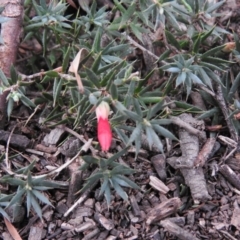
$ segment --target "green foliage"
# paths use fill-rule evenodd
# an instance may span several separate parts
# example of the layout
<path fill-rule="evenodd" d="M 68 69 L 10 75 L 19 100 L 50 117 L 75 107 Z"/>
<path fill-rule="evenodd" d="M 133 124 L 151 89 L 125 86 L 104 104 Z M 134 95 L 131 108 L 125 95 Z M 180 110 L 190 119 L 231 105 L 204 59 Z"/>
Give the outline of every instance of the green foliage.
<path fill-rule="evenodd" d="M 86 183 L 81 190 L 82 193 L 87 190 L 91 186 L 95 183 L 100 180 L 101 182 L 101 187 L 99 195 L 104 194 L 108 205 L 109 206 L 111 202 L 111 188 L 113 188 L 116 192 L 123 200 L 127 200 L 129 195 L 124 191 L 123 187 L 128 187 L 136 189 L 140 189 L 135 183 L 124 175 L 128 175 L 136 172 L 132 169 L 123 165 L 119 164 L 116 160 L 120 157 L 126 152 L 128 148 L 126 148 L 121 151 L 108 159 L 100 158 L 95 158 L 91 156 L 84 156 L 83 159 L 85 161 L 85 165 L 82 166 L 81 169 L 86 169 L 87 166 L 92 165 L 98 165 L 97 171 L 94 172 L 90 177 L 86 179 Z"/>
<path fill-rule="evenodd" d="M 3 217 L 7 218 L 10 222 L 10 220 L 8 215 L 3 208 L 4 208 L 9 205 L 9 201 L 12 199 L 13 195 L 14 194 L 10 195 L 2 194 L 0 192 L 0 213 Z"/>
<path fill-rule="evenodd" d="M 35 162 L 32 162 L 29 166 L 18 170 L 17 173 L 21 173 L 22 174 L 22 178 L 6 175 L 0 179 L 1 184 L 2 183 L 6 183 L 18 187 L 15 195 L 7 196 L 9 197 L 4 200 L 10 200 L 8 204 L 5 204 L 7 208 L 16 204 L 21 205 L 23 197 L 26 198 L 27 212 L 28 216 L 31 208 L 32 207 L 39 217 L 42 219 L 42 213 L 39 201 L 45 204 L 52 206 L 51 202 L 48 199 L 42 192 L 51 189 L 60 187 L 59 186 L 59 185 L 53 181 L 47 180 L 43 177 L 39 178 L 33 178 L 31 172 L 31 171 L 34 166 Z M 1 211 L 1 207 L 0 209 L 0 213 L 3 214 L 5 213 Z M 1 204 L 1 197 L 0 199 L 0 206 Z M 16 210 L 17 212 L 17 208 L 13 208 Z"/>
<path fill-rule="evenodd" d="M 114 0 L 110 11 L 106 6 L 100 8 L 95 0 L 89 5 L 81 3 L 84 13 L 76 12 L 76 16 L 70 16 L 66 14 L 68 5 L 62 1 L 50 1 L 40 0 L 40 2 L 30 1 L 26 8 L 24 19 L 24 43 L 33 39 L 38 42 L 41 47 L 40 53 L 31 52 L 26 61 L 26 74 L 32 74 L 25 78 L 12 67 L 8 79 L 0 69 L 0 78 L 2 79 L 1 92 L 9 90 L 7 111 L 9 118 L 15 103 L 21 101 L 27 106 L 34 108 L 40 103 L 43 109 L 43 125 L 57 126 L 61 124 L 68 125 L 76 131 L 83 131 L 83 126 L 87 128 L 96 129 L 96 117 L 94 111 L 95 107 L 103 100 L 109 103 L 111 110 L 109 118 L 113 131 L 117 138 L 121 140 L 125 149 L 121 152 L 108 159 L 89 156 L 84 156 L 85 168 L 91 165 L 97 165 L 97 171 L 89 177 L 83 191 L 95 182 L 101 180 L 101 187 L 100 194 L 104 194 L 109 205 L 111 201 L 111 191 L 112 187 L 123 199 L 128 199 L 123 187 L 139 188 L 124 175 L 133 174 L 133 170 L 119 164 L 117 160 L 126 150 L 130 146 L 135 146 L 136 158 L 142 145 L 142 135 L 147 141 L 150 149 L 154 148 L 164 153 L 165 148 L 163 137 L 178 141 L 171 129 L 169 116 L 187 112 L 200 115 L 200 119 L 211 118 L 214 124 L 221 123 L 223 119 L 222 112 L 215 97 L 216 87 L 221 86 L 225 101 L 229 104 L 229 117 L 236 129 L 240 129 L 238 121 L 233 117 L 240 112 L 240 101 L 237 96 L 240 80 L 240 75 L 230 73 L 231 66 L 240 60 L 240 48 L 238 36 L 234 33 L 234 39 L 236 47 L 226 54 L 225 50 L 226 46 L 225 42 L 227 31 L 215 25 L 214 18 L 218 16 L 217 10 L 225 1 L 216 2 L 204 0 L 179 0 L 175 1 L 155 0 L 122 0 Z M 10 206 L 26 196 L 28 212 L 32 206 L 39 216 L 41 216 L 40 207 L 37 199 L 47 204 L 51 204 L 41 192 L 53 186 L 42 178 L 41 183 L 30 174 L 31 168 L 24 172 L 26 178 L 18 179 L 8 176 L 2 180 L 18 187 L 17 193 L 10 202 Z M 135 52 L 137 48 L 147 50 L 143 38 L 143 34 L 156 35 L 163 38 L 150 43 L 163 49 L 160 55 L 154 56 L 156 63 L 152 69 L 146 73 L 138 65 L 138 58 L 135 62 L 129 56 L 136 56 Z M 207 112 L 183 100 L 184 96 L 188 98 L 193 89 L 199 92 L 208 106 Z M 154 74 L 162 80 L 160 86 L 155 87 L 150 80 Z M 75 61 L 76 56 L 80 57 L 74 71 L 69 71 L 69 65 Z M 39 93 L 30 97 L 26 94 L 29 86 Z M 31 10 L 36 14 L 29 19 Z M 79 91 L 79 84 L 83 86 L 83 91 Z M 232 75 L 231 82 L 227 79 Z"/>
<path fill-rule="evenodd" d="M 20 99 L 21 101 L 24 105 L 25 105 L 30 108 L 32 107 L 36 107 L 36 105 L 26 96 L 25 91 L 25 87 L 23 86 L 21 86 L 21 81 L 18 77 L 18 75 L 14 67 L 12 65 L 10 71 L 11 78 L 7 78 L 1 69 L 0 70 L 0 77 L 2 81 L 1 83 L 2 83 L 0 87 L 0 93 L 2 93 L 5 91 L 9 91 L 9 93 L 7 97 L 8 102 L 7 103 L 7 115 L 9 119 L 14 106 L 14 103 L 18 103 Z"/>

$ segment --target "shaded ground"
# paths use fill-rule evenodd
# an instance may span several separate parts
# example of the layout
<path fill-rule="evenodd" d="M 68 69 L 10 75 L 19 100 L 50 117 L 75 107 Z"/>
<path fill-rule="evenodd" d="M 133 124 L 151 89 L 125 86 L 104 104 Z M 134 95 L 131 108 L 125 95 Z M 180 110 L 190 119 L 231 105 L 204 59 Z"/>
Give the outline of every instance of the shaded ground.
<path fill-rule="evenodd" d="M 203 140 L 192 133 L 187 136 L 181 136 L 181 131 L 186 133 L 186 129 L 177 127 L 178 136 L 182 143 L 165 143 L 166 157 L 152 150 L 143 148 L 137 159 L 134 159 L 134 149 L 130 149 L 120 161 L 137 171 L 130 178 L 140 186 L 142 191 L 138 191 L 126 188 L 130 201 L 124 201 L 117 195 L 112 195 L 112 201 L 109 210 L 104 196 L 99 196 L 100 186 L 98 182 L 85 194 L 75 196 L 74 193 L 81 188 L 84 179 L 89 176 L 91 172 L 77 170 L 82 163 L 80 157 L 59 174 L 55 174 L 55 180 L 62 181 L 69 181 L 69 188 L 48 191 L 48 196 L 55 207 L 43 206 L 43 223 L 32 212 L 28 219 L 24 213 L 14 224 L 18 230 L 23 239 L 89 239 L 105 240 L 120 239 L 152 239 L 156 240 L 195 239 L 240 239 L 240 185 L 239 174 L 240 168 L 239 143 L 228 144 L 230 139 L 215 139 L 218 143 L 216 149 L 211 148 L 208 156 L 195 166 L 192 175 L 201 170 L 205 178 L 206 188 L 209 195 L 203 195 L 201 182 L 190 191 L 185 182 L 188 171 L 193 166 L 183 166 L 182 162 L 175 166 L 171 159 L 175 162 L 185 156 L 183 142 L 187 137 L 187 145 L 195 144 L 201 150 L 203 146 Z M 10 136 L 12 142 L 16 140 L 18 146 L 10 144 L 9 151 L 17 153 L 17 148 L 22 153 L 11 159 L 13 166 L 20 167 L 33 160 L 37 161 L 35 171 L 40 175 L 52 169 L 62 165 L 76 154 L 76 149 L 83 145 L 83 141 L 78 141 L 75 136 L 69 140 L 68 144 L 60 147 L 57 145 L 70 133 L 66 129 L 57 137 L 60 129 L 44 129 L 38 124 L 39 116 L 35 114 L 26 127 L 21 122 L 29 117 L 28 111 L 23 107 L 18 107 L 14 112 L 7 130 L 11 132 L 14 126 L 18 125 L 14 130 L 14 134 L 20 134 L 32 139 L 27 149 L 22 149 L 23 140 L 17 140 L 17 136 Z M 224 6 L 223 11 L 228 12 L 232 11 L 232 15 L 218 21 L 224 27 L 231 19 L 229 29 L 233 29 L 239 34 L 240 7 L 238 2 L 233 11 L 228 6 Z M 0 231 L 0 239 L 11 239 L 1 218 Z M 111 152 L 121 151 L 121 147 L 116 140 L 112 147 Z M 90 130 L 87 134 L 79 138 L 87 140 L 93 136 Z M 234 156 L 226 157 L 236 146 L 237 150 Z M 69 210 L 73 205 L 75 201 L 79 201 L 78 205 L 67 214 Z M 5 146 L 9 135 L 1 141 Z M 96 154 L 100 155 L 103 153 L 92 150 Z M 5 186 L 2 186 L 2 192 L 6 191 Z M 234 175 L 228 167 L 235 171 Z M 189 126 L 194 121 L 190 119 Z M 219 135 L 225 135 L 223 130 Z M 87 153 L 93 153 L 90 148 Z M 200 122 L 206 127 L 207 123 Z M 199 128 L 201 133 L 206 131 Z M 45 137 L 51 132 L 50 137 Z M 208 129 L 205 135 L 209 135 Z"/>

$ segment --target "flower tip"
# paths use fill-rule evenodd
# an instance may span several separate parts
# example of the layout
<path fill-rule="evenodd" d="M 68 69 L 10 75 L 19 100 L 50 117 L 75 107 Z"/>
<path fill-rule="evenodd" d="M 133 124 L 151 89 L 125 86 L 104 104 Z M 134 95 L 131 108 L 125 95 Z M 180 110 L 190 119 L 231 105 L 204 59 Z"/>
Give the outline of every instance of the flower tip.
<path fill-rule="evenodd" d="M 110 125 L 108 119 L 104 119 L 100 117 L 98 123 L 98 140 L 102 149 L 102 151 L 108 151 L 111 145 L 112 139 L 112 134 Z"/>
<path fill-rule="evenodd" d="M 100 118 L 107 119 L 110 112 L 110 108 L 108 103 L 104 101 L 103 101 L 97 106 L 96 111 L 96 115 L 98 120 L 98 122 Z"/>

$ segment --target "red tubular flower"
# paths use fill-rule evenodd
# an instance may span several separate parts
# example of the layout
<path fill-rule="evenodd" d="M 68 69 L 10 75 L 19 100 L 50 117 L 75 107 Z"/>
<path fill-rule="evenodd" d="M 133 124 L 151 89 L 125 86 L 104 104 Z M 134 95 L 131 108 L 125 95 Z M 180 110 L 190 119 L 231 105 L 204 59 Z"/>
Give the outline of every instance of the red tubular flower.
<path fill-rule="evenodd" d="M 102 101 L 96 109 L 96 114 L 98 122 L 98 140 L 100 144 L 103 151 L 108 151 L 111 145 L 112 139 L 112 134 L 110 125 L 108 119 L 108 117 L 110 110 L 109 106 L 107 102 Z"/>

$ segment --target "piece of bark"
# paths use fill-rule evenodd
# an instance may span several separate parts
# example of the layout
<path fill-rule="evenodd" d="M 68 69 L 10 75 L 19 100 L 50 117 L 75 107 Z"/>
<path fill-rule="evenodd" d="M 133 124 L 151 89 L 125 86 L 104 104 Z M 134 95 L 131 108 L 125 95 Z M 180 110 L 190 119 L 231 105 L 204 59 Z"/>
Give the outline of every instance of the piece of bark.
<path fill-rule="evenodd" d="M 23 11 L 23 0 L 1 0 L 1 6 L 5 8 L 1 15 L 9 19 L 1 24 L 1 36 L 3 40 L 3 44 L 0 44 L 0 68 L 7 77 L 10 77 L 10 70 L 11 66 L 15 63 L 17 55 L 18 47 L 20 40 L 21 31 L 22 23 L 23 17 L 22 19 Z M 4 128 L 7 115 L 7 97 L 10 91 L 9 90 L 4 92 L 0 96 L 0 129 Z M 0 85 L 2 81 L 0 78 Z"/>
<path fill-rule="evenodd" d="M 105 240 L 114 240 L 118 238 L 115 236 L 110 235 L 111 236 L 107 236 L 109 237 Z"/>
<path fill-rule="evenodd" d="M 30 143 L 30 140 L 25 136 L 17 134 L 12 134 L 10 141 L 10 146 L 15 147 L 21 149 L 26 149 Z M 2 130 L 0 130 L 0 143 L 5 144 L 6 144 L 9 138 L 10 134 L 10 132 Z"/>
<path fill-rule="evenodd" d="M 109 231 L 113 229 L 114 227 L 114 223 L 110 220 L 105 217 L 101 214 L 99 213 L 95 213 L 94 215 L 94 219 L 99 223 L 107 230 Z"/>
<path fill-rule="evenodd" d="M 150 176 L 150 180 L 149 184 L 155 189 L 162 193 L 166 194 L 169 190 L 169 189 L 161 180 L 154 176 Z"/>
<path fill-rule="evenodd" d="M 148 212 L 148 217 L 146 223 L 149 225 L 155 222 L 163 219 L 172 214 L 177 212 L 178 209 L 181 205 L 181 200 L 177 197 L 173 198 L 172 198 L 164 202 L 163 202 L 156 206 Z"/>
<path fill-rule="evenodd" d="M 170 118 L 172 123 L 184 129 L 190 133 L 194 135 L 199 137 L 201 140 L 205 141 L 206 139 L 206 134 L 203 130 L 202 132 L 203 129 L 200 130 L 196 128 L 191 126 L 189 123 L 189 121 L 185 122 L 185 121 L 188 117 L 186 116 L 190 114 L 182 114 L 178 117 L 172 116 Z M 195 123 L 196 121 L 196 119 L 192 118 Z M 202 124 L 203 126 L 205 125 L 203 124 Z"/>
<path fill-rule="evenodd" d="M 162 181 L 165 181 L 167 177 L 166 172 L 166 159 L 164 155 L 162 154 L 158 154 L 154 156 L 150 159 L 159 177 Z"/>
<path fill-rule="evenodd" d="M 167 231 L 175 236 L 179 239 L 184 240 L 198 240 L 200 239 L 196 237 L 190 233 L 169 220 L 167 218 L 166 220 L 162 220 L 160 223 Z"/>
<path fill-rule="evenodd" d="M 228 166 L 225 164 L 223 165 L 219 168 L 220 173 L 235 187 L 239 190 L 240 190 L 240 180 L 236 173 Z"/>
<path fill-rule="evenodd" d="M 201 167 L 205 165 L 205 163 L 211 155 L 212 152 L 214 148 L 214 146 L 216 142 L 216 138 L 208 138 L 206 142 L 198 154 L 198 155 L 194 163 L 194 166 L 199 167 L 199 166 Z"/>
<path fill-rule="evenodd" d="M 109 231 L 105 230 L 107 231 L 102 231 L 98 237 L 98 240 L 105 240 L 109 233 Z"/>
<path fill-rule="evenodd" d="M 228 107 L 226 103 L 226 101 L 223 95 L 222 87 L 219 83 L 219 85 L 217 85 L 217 92 L 215 97 L 218 104 L 223 114 L 229 130 L 231 137 L 231 139 L 235 141 L 236 142 L 238 138 L 238 135 L 236 129 L 233 124 L 233 122 L 229 116 L 229 112 Z"/>
<path fill-rule="evenodd" d="M 185 223 L 185 217 L 170 217 L 172 218 L 168 218 L 168 220 L 177 225 L 181 227 L 184 227 Z"/>
<path fill-rule="evenodd" d="M 14 240 L 11 235 L 7 232 L 3 232 L 2 235 L 3 240 Z"/>
<path fill-rule="evenodd" d="M 69 137 L 71 138 L 67 139 L 59 149 L 61 153 L 67 157 L 70 157 L 71 158 L 75 156 L 78 152 L 81 147 L 81 144 L 80 140 L 74 137 Z"/>
<path fill-rule="evenodd" d="M 179 168 L 184 178 L 186 183 L 190 187 L 192 197 L 195 203 L 197 203 L 200 201 L 206 201 L 212 198 L 208 193 L 205 179 L 203 170 L 201 167 L 194 169 L 194 163 L 197 158 L 199 152 L 200 138 L 202 141 L 205 132 L 201 132 L 202 137 L 197 137 L 192 131 L 190 132 L 187 130 L 190 128 L 182 128 L 182 126 L 179 130 L 180 148 L 181 146 L 182 156 L 177 158 L 176 157 L 168 158 L 167 161 L 170 165 L 176 169 Z M 202 121 L 195 120 L 190 114 L 182 114 L 178 117 L 182 120 L 181 121 L 188 125 L 192 128 L 198 131 L 203 129 L 204 125 Z"/>
<path fill-rule="evenodd" d="M 82 177 L 82 171 L 77 169 L 80 167 L 78 166 L 80 165 L 75 162 L 73 162 L 73 163 L 69 165 L 69 172 L 71 177 L 69 185 L 68 195 L 67 200 L 67 206 L 70 207 L 74 201 L 76 197 L 76 194 L 79 190 L 83 180 Z"/>
<path fill-rule="evenodd" d="M 80 225 L 79 227 L 75 228 L 75 232 L 80 233 L 80 232 L 84 232 L 84 231 L 92 229 L 96 227 L 96 224 L 92 221 L 90 222 L 86 222 Z"/>
<path fill-rule="evenodd" d="M 231 220 L 231 225 L 235 226 L 239 231 L 240 229 L 240 220 L 239 215 L 240 217 L 240 209 L 235 208 L 233 212 L 233 214 Z"/>
<path fill-rule="evenodd" d="M 39 227 L 32 226 L 30 229 L 30 231 L 29 235 L 28 240 L 41 240 L 42 238 L 43 233 L 44 229 Z"/>
<path fill-rule="evenodd" d="M 240 171 L 240 159 L 234 158 L 228 158 L 228 160 L 227 158 L 225 162 L 232 170 L 237 172 Z"/>
<path fill-rule="evenodd" d="M 130 197 L 130 201 L 133 211 L 134 215 L 138 217 L 142 216 L 141 215 L 141 212 L 138 204 L 136 199 L 134 195 L 131 195 Z"/>
<path fill-rule="evenodd" d="M 154 70 L 154 71 L 149 80 L 148 79 L 148 84 L 152 84 L 156 85 L 156 84 L 160 85 L 164 80 L 161 78 L 159 78 L 158 64 L 157 63 L 155 58 L 151 55 L 149 54 L 148 50 L 149 51 L 152 53 L 155 53 L 155 51 L 153 43 L 156 40 L 158 32 L 157 30 L 156 32 L 151 34 L 147 33 L 142 34 L 143 45 L 148 51 L 143 51 L 143 55 L 144 61 L 146 68 L 146 73 L 148 73 Z M 164 31 L 162 28 L 162 32 Z"/>
<path fill-rule="evenodd" d="M 61 128 L 56 128 L 52 130 L 51 131 L 51 132 L 44 137 L 43 142 L 46 146 L 52 145 L 56 145 L 60 140 L 65 132 L 65 130 Z"/>
<path fill-rule="evenodd" d="M 95 229 L 87 234 L 86 234 L 84 238 L 81 239 L 83 240 L 89 240 L 96 239 L 95 236 L 100 232 L 99 228 L 97 228 Z"/>
<path fill-rule="evenodd" d="M 193 105 L 198 107 L 202 109 L 204 111 L 206 111 L 207 110 L 201 94 L 199 92 L 193 91 L 190 93 L 191 100 L 192 98 L 192 103 Z"/>

